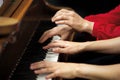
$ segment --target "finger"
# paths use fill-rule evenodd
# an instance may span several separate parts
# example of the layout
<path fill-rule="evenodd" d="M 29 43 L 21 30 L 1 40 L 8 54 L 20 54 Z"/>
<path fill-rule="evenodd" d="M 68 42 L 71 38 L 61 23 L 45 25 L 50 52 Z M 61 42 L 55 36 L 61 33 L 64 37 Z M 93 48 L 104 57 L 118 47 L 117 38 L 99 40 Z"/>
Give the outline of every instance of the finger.
<path fill-rule="evenodd" d="M 31 70 L 43 68 L 42 67 L 40 62 L 35 62 L 37 63 L 32 63 L 30 66 L 30 68 Z"/>
<path fill-rule="evenodd" d="M 64 9 L 63 9 L 59 10 L 59 11 L 67 13 L 72 10 Z"/>
<path fill-rule="evenodd" d="M 62 77 L 60 76 L 61 72 L 62 71 L 58 70 L 46 76 L 46 79 L 49 79 L 57 77 Z"/>
<path fill-rule="evenodd" d="M 58 47 L 64 47 L 64 43 L 61 43 L 61 40 L 56 40 L 50 43 L 46 46 L 43 47 L 43 49 L 46 49 Z"/>
<path fill-rule="evenodd" d="M 41 69 L 33 71 L 35 72 L 33 73 L 38 74 L 49 73 L 53 72 L 53 69 L 51 68 L 43 68 Z"/>
<path fill-rule="evenodd" d="M 49 79 L 53 78 L 58 77 L 56 73 L 52 73 L 48 75 L 47 74 L 46 79 Z"/>
<path fill-rule="evenodd" d="M 54 19 L 58 16 L 68 13 L 69 10 L 63 9 L 62 9 L 57 12 L 56 13 L 52 18 L 53 23 L 54 21 Z"/>
<path fill-rule="evenodd" d="M 54 31 L 51 31 L 49 30 L 45 32 L 44 33 L 39 40 L 40 44 L 41 43 L 45 42 L 48 38 L 50 38 L 55 35 Z"/>
<path fill-rule="evenodd" d="M 66 49 L 65 48 L 61 48 L 57 47 L 59 48 L 53 48 L 52 51 L 56 53 L 63 53 L 67 54 L 68 52 L 67 53 L 68 49 L 66 52 Z"/>
<path fill-rule="evenodd" d="M 69 13 L 65 13 L 64 12 L 57 14 L 52 18 L 52 22 L 54 22 L 58 20 L 66 19 L 70 19 L 68 18 L 71 17 Z"/>
<path fill-rule="evenodd" d="M 32 70 L 39 69 L 44 67 L 48 67 L 50 65 L 46 63 L 48 62 L 44 61 L 40 61 L 42 62 L 36 62 L 31 64 L 30 69 Z"/>
<path fill-rule="evenodd" d="M 44 32 L 42 36 L 40 37 L 39 42 L 42 43 L 46 41 L 50 36 L 48 34 L 49 31 L 45 31 L 47 32 Z"/>
<path fill-rule="evenodd" d="M 64 24 L 69 25 L 69 20 L 59 20 L 54 22 L 57 24 Z"/>
<path fill-rule="evenodd" d="M 53 22 L 63 20 L 69 20 L 69 16 L 68 18 L 67 14 L 63 14 L 65 15 L 60 15 L 54 18 Z"/>
<path fill-rule="evenodd" d="M 56 18 L 57 17 L 63 14 L 61 13 L 56 13 L 51 19 L 52 22 L 54 22 Z"/>
<path fill-rule="evenodd" d="M 72 16 L 73 18 L 73 11 L 68 11 L 64 12 L 61 12 L 60 14 L 60 12 L 55 15 L 52 19 L 52 23 L 53 22 L 60 20 L 66 20 L 67 18 L 67 20 L 71 18 Z"/>

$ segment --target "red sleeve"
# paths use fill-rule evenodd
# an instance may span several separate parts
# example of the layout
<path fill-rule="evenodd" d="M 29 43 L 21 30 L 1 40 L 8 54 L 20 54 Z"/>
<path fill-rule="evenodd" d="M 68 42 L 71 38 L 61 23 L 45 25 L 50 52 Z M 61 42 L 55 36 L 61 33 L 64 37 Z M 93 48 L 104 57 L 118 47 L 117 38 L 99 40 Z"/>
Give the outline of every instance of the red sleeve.
<path fill-rule="evenodd" d="M 120 25 L 116 26 L 118 25 L 112 24 L 108 24 L 96 22 L 94 25 L 93 31 L 92 35 L 96 37 L 97 37 L 98 40 L 108 39 L 120 36 Z"/>
<path fill-rule="evenodd" d="M 119 6 L 107 13 L 95 15 L 91 15 L 84 18 L 90 21 L 93 21 L 95 23 L 93 29 L 93 34 L 91 34 L 99 39 L 107 39 L 115 37 L 120 36 L 120 4 Z"/>

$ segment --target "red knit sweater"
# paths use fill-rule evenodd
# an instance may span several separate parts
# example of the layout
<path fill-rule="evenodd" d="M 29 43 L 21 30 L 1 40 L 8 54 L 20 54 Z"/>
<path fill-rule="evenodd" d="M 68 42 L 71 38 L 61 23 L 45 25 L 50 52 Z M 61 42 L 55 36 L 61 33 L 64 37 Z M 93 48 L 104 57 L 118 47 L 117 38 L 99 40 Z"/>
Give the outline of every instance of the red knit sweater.
<path fill-rule="evenodd" d="M 93 21 L 94 23 L 94 25 L 92 35 L 94 36 L 99 40 L 104 39 L 108 39 L 120 36 L 120 6 L 119 4 L 116 8 L 107 13 L 100 14 L 96 15 L 91 15 L 84 18 L 90 21 Z"/>

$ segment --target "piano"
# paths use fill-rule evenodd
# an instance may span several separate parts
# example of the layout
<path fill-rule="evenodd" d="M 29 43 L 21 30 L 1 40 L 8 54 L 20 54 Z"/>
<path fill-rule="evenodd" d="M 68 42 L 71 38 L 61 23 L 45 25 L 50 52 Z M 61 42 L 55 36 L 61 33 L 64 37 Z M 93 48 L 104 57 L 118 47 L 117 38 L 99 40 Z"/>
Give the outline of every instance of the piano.
<path fill-rule="evenodd" d="M 50 20 L 50 18 L 54 15 L 56 11 L 62 8 L 72 9 L 65 6 L 63 7 L 49 4 L 49 2 L 47 2 L 52 0 L 4 0 L 4 2 L 2 6 L 0 8 L 0 17 L 4 17 L 13 18 L 19 21 L 18 30 L 18 31 L 14 36 L 16 39 L 13 43 L 5 41 L 6 43 L 6 44 L 1 46 L 4 48 L 0 54 L 0 80 L 36 80 L 37 75 L 34 74 L 29 68 L 30 64 L 34 62 L 43 60 L 45 58 L 46 54 L 47 51 L 42 49 L 42 46 L 45 45 L 50 42 L 51 39 L 48 40 L 43 44 L 38 43 L 38 39 L 39 39 L 43 32 L 51 28 L 56 26 L 56 24 L 52 23 Z M 65 61 L 68 59 L 69 62 L 71 62 L 77 57 L 73 56 L 75 58 L 71 60 L 72 56 L 69 57 L 65 55 L 60 55 L 59 57 L 59 61 Z M 55 78 L 57 79 L 52 79 L 55 80 L 61 80 L 63 79 Z M 74 10 L 77 10 L 76 6 L 74 7 L 75 6 L 71 7 L 76 9 Z M 9 35 L 11 35 L 10 33 Z M 1 36 L 0 38 L 1 40 Z M 9 39 L 9 36 L 8 37 Z M 81 57 L 82 59 L 82 56 Z"/>
<path fill-rule="evenodd" d="M 6 44 L 2 45 L 2 51 L 0 54 L 0 79 L 3 80 L 35 80 L 37 76 L 29 68 L 30 64 L 34 62 L 43 60 L 45 58 L 47 51 L 42 49 L 42 46 L 47 44 L 49 43 L 51 39 L 48 40 L 43 44 L 38 43 L 38 39 L 39 39 L 43 32 L 51 28 L 56 26 L 55 24 L 51 22 L 51 18 L 55 13 L 57 10 L 61 9 L 61 7 L 57 7 L 50 5 L 44 0 L 4 0 L 4 2 L 2 6 L 0 8 L 0 17 L 11 18 L 18 20 L 18 30 L 14 35 L 10 33 L 8 37 L 9 40 L 9 36 L 15 37 L 16 38 L 14 42 L 12 42 L 12 43 L 6 40 L 3 42 Z"/>

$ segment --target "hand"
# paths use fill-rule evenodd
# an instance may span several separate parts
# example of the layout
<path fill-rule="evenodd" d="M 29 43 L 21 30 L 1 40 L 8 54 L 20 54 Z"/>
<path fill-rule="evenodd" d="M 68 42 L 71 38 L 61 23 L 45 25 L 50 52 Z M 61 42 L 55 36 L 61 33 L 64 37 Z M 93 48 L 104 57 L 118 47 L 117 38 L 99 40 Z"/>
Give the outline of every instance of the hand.
<path fill-rule="evenodd" d="M 56 53 L 61 53 L 70 54 L 74 54 L 80 52 L 81 52 L 85 49 L 86 45 L 90 45 L 86 42 L 82 43 L 78 42 L 73 42 L 60 40 L 56 40 L 52 42 L 47 45 L 48 46 L 43 47 L 43 49 L 47 49 L 52 48 L 52 51 Z"/>
<path fill-rule="evenodd" d="M 120 69 L 119 71 L 120 65 L 120 64 L 104 65 L 103 66 L 97 65 L 86 64 L 82 63 L 84 64 L 78 63 L 80 64 L 74 63 L 66 63 L 60 62 L 56 62 L 40 61 L 42 62 L 38 62 L 31 64 L 30 68 L 32 69 L 30 70 L 35 70 L 33 71 L 37 74 L 49 73 L 48 74 L 46 77 L 46 79 L 54 78 L 56 77 L 67 78 L 69 79 L 77 77 L 81 78 L 85 78 L 91 80 L 119 80 L 120 78 L 119 73 L 120 75 Z"/>
<path fill-rule="evenodd" d="M 75 78 L 77 74 L 76 72 L 78 67 L 79 69 L 79 64 L 71 63 L 65 63 L 59 62 L 55 62 L 41 61 L 42 62 L 38 62 L 31 64 L 31 67 L 29 67 L 33 70 L 36 70 L 34 72 L 37 74 L 49 73 L 46 77 L 47 79 L 52 78 L 58 77 L 67 78 Z"/>
<path fill-rule="evenodd" d="M 64 24 L 68 25 L 74 29 L 80 32 L 87 32 L 91 33 L 93 28 L 93 22 L 88 21 L 84 19 L 79 15 L 73 11 L 64 9 L 63 9 L 59 11 L 53 16 L 52 21 L 56 23 L 57 24 Z"/>
<path fill-rule="evenodd" d="M 61 38 L 61 39 L 65 40 L 69 39 L 72 33 L 73 33 L 73 29 L 67 25 L 58 25 L 58 26 L 51 29 L 43 33 L 43 34 L 39 40 L 40 43 L 43 43 L 44 42 L 49 38 L 55 35 L 59 35 Z"/>

